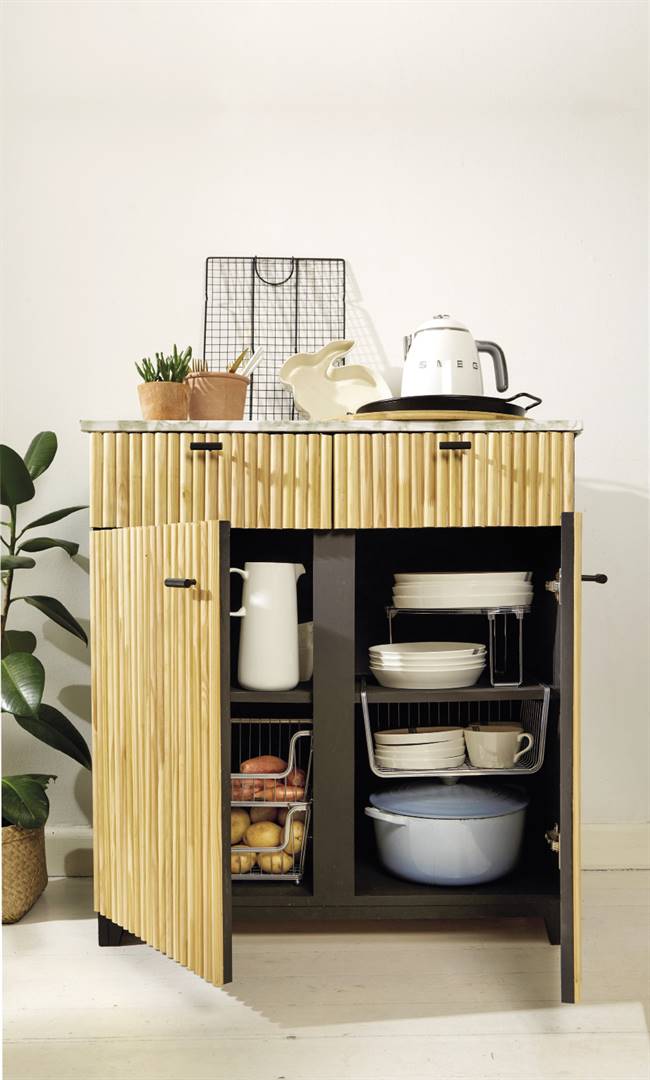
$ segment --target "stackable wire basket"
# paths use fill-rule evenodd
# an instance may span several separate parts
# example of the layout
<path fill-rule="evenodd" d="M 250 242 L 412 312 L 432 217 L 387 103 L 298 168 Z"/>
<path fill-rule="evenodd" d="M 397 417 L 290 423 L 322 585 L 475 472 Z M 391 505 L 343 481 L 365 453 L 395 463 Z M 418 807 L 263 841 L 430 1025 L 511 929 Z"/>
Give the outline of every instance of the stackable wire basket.
<path fill-rule="evenodd" d="M 277 774 L 231 771 L 231 806 L 245 809 L 266 807 L 275 811 L 286 811 L 279 844 L 257 847 L 242 843 L 231 846 L 231 855 L 275 856 L 283 852 L 292 856 L 293 865 L 282 872 L 268 872 L 263 869 L 259 858 L 249 871 L 244 873 L 232 873 L 233 880 L 282 881 L 300 882 L 304 875 L 308 849 L 310 842 L 313 733 L 310 721 L 286 719 L 254 719 L 232 718 L 232 759 L 235 769 L 239 769 L 241 762 L 266 755 L 277 757 L 287 762 L 287 767 Z M 293 851 L 298 832 L 295 822 L 301 822 L 303 827 L 299 850 Z M 304 775 L 304 783 L 296 784 L 293 779 L 299 769 Z"/>
<path fill-rule="evenodd" d="M 544 759 L 550 701 L 550 687 L 541 685 L 536 696 L 523 699 L 496 700 L 475 698 L 456 701 L 413 701 L 382 703 L 370 701 L 363 681 L 360 695 L 370 768 L 377 777 L 393 779 L 438 777 L 445 778 L 485 775 L 496 777 L 537 773 L 541 769 Z M 375 732 L 402 728 L 415 733 L 419 728 L 452 727 L 468 728 L 479 723 L 483 725 L 517 724 L 534 739 L 531 747 L 512 768 L 482 769 L 472 766 L 467 755 L 464 764 L 456 768 L 410 771 L 386 768 L 378 764 L 375 753 Z"/>
<path fill-rule="evenodd" d="M 339 258 L 253 257 L 209 257 L 206 261 L 204 341 L 204 356 L 209 370 L 225 370 L 245 347 L 264 348 L 264 358 L 252 377 L 245 414 L 250 418 L 289 419 L 294 417 L 293 395 L 277 379 L 278 370 L 287 358 L 299 352 L 315 352 L 328 342 L 345 337 L 345 260 Z"/>

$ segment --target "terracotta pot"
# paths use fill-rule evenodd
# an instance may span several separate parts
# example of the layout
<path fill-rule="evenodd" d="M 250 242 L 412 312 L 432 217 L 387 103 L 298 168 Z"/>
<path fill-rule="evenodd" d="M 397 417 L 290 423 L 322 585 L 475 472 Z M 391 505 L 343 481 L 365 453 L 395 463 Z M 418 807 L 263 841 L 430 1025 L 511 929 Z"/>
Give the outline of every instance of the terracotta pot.
<path fill-rule="evenodd" d="M 228 420 L 243 420 L 247 389 L 251 379 L 233 373 L 212 371 L 190 373 L 186 379 L 190 388 L 189 411 L 189 418 L 199 420 L 223 419 Z"/>
<path fill-rule="evenodd" d="M 2 826 L 2 923 L 16 923 L 32 907 L 47 885 L 47 874 L 44 835 L 44 828 L 25 829 L 17 826 Z"/>
<path fill-rule="evenodd" d="M 186 420 L 188 415 L 188 405 L 189 391 L 186 383 L 156 381 L 138 384 L 138 392 L 143 419 L 148 420 Z"/>

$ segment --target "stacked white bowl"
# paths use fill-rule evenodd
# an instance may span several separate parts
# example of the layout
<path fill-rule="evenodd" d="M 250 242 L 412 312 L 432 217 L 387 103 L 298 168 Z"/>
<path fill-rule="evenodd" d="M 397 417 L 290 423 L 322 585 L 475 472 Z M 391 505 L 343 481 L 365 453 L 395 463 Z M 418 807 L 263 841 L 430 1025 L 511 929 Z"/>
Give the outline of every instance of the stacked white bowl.
<path fill-rule="evenodd" d="M 374 732 L 375 760 L 380 767 L 393 770 L 409 772 L 424 771 L 428 772 L 461 767 L 465 762 L 465 742 L 463 729 L 458 727 L 422 727 L 415 730 L 403 729 L 393 729 Z"/>
<path fill-rule="evenodd" d="M 393 605 L 398 608 L 438 610 L 443 609 L 458 610 L 480 608 L 529 607 L 533 596 L 532 571 L 508 571 L 500 572 L 416 573 L 398 573 L 394 574 Z"/>
<path fill-rule="evenodd" d="M 478 643 L 450 642 L 412 642 L 370 646 L 369 650 L 370 668 L 380 684 L 389 687 L 404 689 L 443 689 L 472 686 L 477 682 L 486 665 L 486 646 Z"/>

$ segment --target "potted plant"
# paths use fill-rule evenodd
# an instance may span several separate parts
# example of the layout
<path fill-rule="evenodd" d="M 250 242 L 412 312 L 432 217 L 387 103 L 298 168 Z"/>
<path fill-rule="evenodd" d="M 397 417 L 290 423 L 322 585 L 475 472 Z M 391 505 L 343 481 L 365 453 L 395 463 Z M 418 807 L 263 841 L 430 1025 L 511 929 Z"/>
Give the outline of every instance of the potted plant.
<path fill-rule="evenodd" d="M 242 420 L 244 414 L 246 395 L 251 379 L 236 373 L 236 369 L 249 352 L 247 347 L 227 371 L 210 371 L 205 360 L 195 358 L 192 362 L 192 369 L 186 378 L 190 388 L 189 405 L 189 418 L 198 420 L 209 419 Z"/>
<path fill-rule="evenodd" d="M 175 343 L 172 354 L 166 356 L 158 351 L 155 355 L 155 363 L 149 358 L 143 358 L 140 364 L 134 365 L 143 381 L 138 387 L 139 400 L 144 420 L 187 420 L 189 389 L 185 381 L 190 370 L 192 354 L 191 346 L 179 353 Z"/>
<path fill-rule="evenodd" d="M 36 566 L 35 555 L 59 547 L 71 557 L 77 553 L 79 545 L 67 540 L 32 534 L 33 530 L 52 524 L 84 508 L 75 506 L 47 513 L 18 529 L 18 507 L 28 503 L 35 495 L 34 481 L 47 470 L 57 451 L 57 435 L 46 430 L 34 438 L 23 458 L 9 446 L 0 445 L 0 502 L 8 510 L 9 518 L 3 521 L 1 571 L 4 590 L 1 619 L 2 712 L 13 716 L 20 726 L 41 741 L 72 758 L 89 770 L 92 763 L 86 742 L 68 718 L 55 707 L 43 701 L 45 673 L 42 663 L 34 654 L 38 642 L 31 631 L 9 629 L 7 623 L 16 603 L 26 603 L 87 644 L 87 638 L 83 628 L 59 600 L 47 595 L 14 595 L 14 577 Z M 53 775 L 32 773 L 2 777 L 3 922 L 16 922 L 32 906 L 47 884 L 44 837 L 44 827 L 50 809 L 46 789 Z"/>

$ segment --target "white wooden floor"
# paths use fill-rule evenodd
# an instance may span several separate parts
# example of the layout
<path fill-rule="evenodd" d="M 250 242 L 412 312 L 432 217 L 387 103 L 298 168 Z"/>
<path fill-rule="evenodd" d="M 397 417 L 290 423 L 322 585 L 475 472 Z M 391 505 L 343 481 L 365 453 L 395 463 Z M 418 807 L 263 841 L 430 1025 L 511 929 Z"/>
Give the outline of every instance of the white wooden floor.
<path fill-rule="evenodd" d="M 584 1002 L 578 1006 L 558 1006 L 559 950 L 548 945 L 541 922 L 521 920 L 482 923 L 386 925 L 373 931 L 356 924 L 298 931 L 288 926 L 270 933 L 258 928 L 234 936 L 235 982 L 219 991 L 145 946 L 99 950 L 91 904 L 91 882 L 86 879 L 54 879 L 34 909 L 20 924 L 4 928 L 5 972 L 5 1080 L 307 1080 L 507 1080 L 647 1080 L 650 1073 L 647 1014 L 650 993 L 648 959 L 649 941 L 648 872 L 613 871 L 584 874 Z"/>

